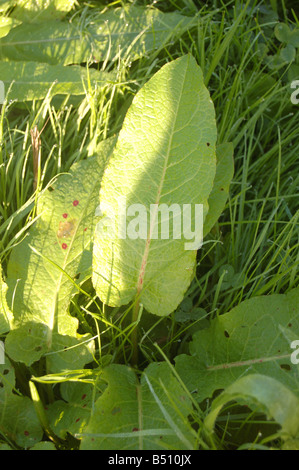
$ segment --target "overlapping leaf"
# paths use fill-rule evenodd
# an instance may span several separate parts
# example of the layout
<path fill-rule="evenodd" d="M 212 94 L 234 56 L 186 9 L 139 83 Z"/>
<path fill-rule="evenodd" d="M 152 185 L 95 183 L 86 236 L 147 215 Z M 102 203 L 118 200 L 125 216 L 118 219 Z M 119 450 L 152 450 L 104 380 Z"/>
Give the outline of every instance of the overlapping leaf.
<path fill-rule="evenodd" d="M 51 95 L 64 94 L 81 95 L 85 94 L 85 90 L 88 89 L 88 81 L 93 88 L 98 89 L 106 85 L 108 81 L 113 81 L 114 75 L 109 73 L 101 72 L 91 69 L 87 72 L 83 67 L 77 66 L 50 65 L 42 63 L 30 62 L 16 62 L 10 61 L 9 63 L 5 62 L 0 62 L 0 77 L 5 86 L 5 91 L 10 87 L 9 99 L 21 101 L 39 99 L 43 99 L 47 94 L 51 87 Z"/>
<path fill-rule="evenodd" d="M 3 365 L 0 364 L 0 433 L 11 442 L 25 448 L 31 447 L 42 439 L 43 431 L 37 417 L 32 401 L 27 397 L 21 396 L 12 392 L 15 388 L 15 376 L 13 367 L 6 357 L 6 363 Z"/>
<path fill-rule="evenodd" d="M 158 210 L 151 213 L 151 207 L 171 206 L 175 203 L 182 213 L 183 204 L 189 204 L 191 215 L 190 219 L 193 230 L 196 221 L 195 204 L 202 204 L 205 217 L 208 207 L 207 201 L 212 189 L 216 168 L 215 146 L 216 142 L 216 128 L 214 108 L 208 92 L 204 85 L 201 70 L 191 55 L 187 55 L 164 66 L 136 95 L 125 119 L 117 144 L 104 175 L 101 189 L 100 198 L 103 215 L 113 221 L 115 229 L 111 236 L 105 232 L 105 218 L 96 228 L 94 248 L 93 281 L 97 292 L 103 302 L 115 306 L 126 304 L 138 295 L 145 308 L 150 312 L 159 315 L 166 315 L 173 311 L 182 300 L 192 278 L 197 248 L 186 247 L 185 228 L 182 223 L 180 236 L 174 235 L 173 213 L 169 211 L 169 237 L 161 237 L 162 228 Z M 123 209 L 120 200 L 125 201 L 125 211 L 133 205 L 135 212 L 145 209 L 146 226 L 139 227 L 137 236 L 129 234 L 129 223 L 125 228 L 128 232 L 119 236 L 119 228 L 123 224 Z"/>
<path fill-rule="evenodd" d="M 101 397 L 95 402 L 94 412 L 88 425 L 78 437 L 82 437 L 81 450 L 157 450 L 161 449 L 190 450 L 195 446 L 195 434 L 188 423 L 188 416 L 192 410 L 190 398 L 174 376 L 166 363 L 157 363 L 149 366 L 143 374 L 140 384 L 133 370 L 125 366 L 115 364 L 106 368 L 101 375 L 102 379 L 108 382 L 108 386 Z"/>
<path fill-rule="evenodd" d="M 67 433 L 75 434 L 83 432 L 87 425 L 93 412 L 95 402 L 99 397 L 101 390 L 96 387 L 92 384 L 82 383 L 66 382 L 61 385 L 61 395 L 64 400 L 57 400 L 47 407 L 47 416 L 49 420 L 50 427 L 52 428 L 56 435 L 62 438 L 66 437 Z"/>
<path fill-rule="evenodd" d="M 114 138 L 103 144 L 98 159 L 93 157 L 74 165 L 69 174 L 62 175 L 53 186 L 52 191 L 48 190 L 41 196 L 38 208 L 39 219 L 23 242 L 14 248 L 11 255 L 8 268 L 9 299 L 14 315 L 13 329 L 6 338 L 6 348 L 12 358 L 30 364 L 38 359 L 44 354 L 48 353 L 48 360 L 52 370 L 59 370 L 63 368 L 79 368 L 92 359 L 88 344 L 83 344 L 84 337 L 80 338 L 77 334 L 78 320 L 68 314 L 68 309 L 71 297 L 77 292 L 76 285 L 91 274 L 91 263 L 92 237 L 94 229 L 95 211 L 100 183 L 105 161 L 114 143 Z"/>
<path fill-rule="evenodd" d="M 84 23 L 49 21 L 33 25 L 24 23 L 13 30 L 1 41 L 0 56 L 1 60 L 26 61 L 30 57 L 30 61 L 42 62 L 53 64 L 79 64 L 90 60 L 102 61 L 108 57 L 112 60 L 119 55 L 128 55 L 133 61 L 171 39 L 175 33 L 176 29 L 184 30 L 194 23 L 193 19 L 185 17 L 177 13 L 164 13 L 154 9 L 146 9 L 132 6 L 125 8 L 112 9 L 104 13 L 99 13 Z"/>
<path fill-rule="evenodd" d="M 205 236 L 212 228 L 219 218 L 222 213 L 228 197 L 230 184 L 234 173 L 233 151 L 233 147 L 232 143 L 225 143 L 217 146 L 216 151 L 217 162 L 215 180 L 214 178 L 213 188 L 208 200 L 209 209 L 205 219 L 203 235 Z"/>
<path fill-rule="evenodd" d="M 262 409 L 269 419 L 274 419 L 277 423 L 281 425 L 281 437 L 291 444 L 291 440 L 295 439 L 299 437 L 299 398 L 281 383 L 271 377 L 259 374 L 251 374 L 247 376 L 240 378 L 224 390 L 224 392 L 213 401 L 211 409 L 205 420 L 204 425 L 209 435 L 213 430 L 217 416 L 226 402 L 242 400 L 249 401 L 255 407 Z"/>

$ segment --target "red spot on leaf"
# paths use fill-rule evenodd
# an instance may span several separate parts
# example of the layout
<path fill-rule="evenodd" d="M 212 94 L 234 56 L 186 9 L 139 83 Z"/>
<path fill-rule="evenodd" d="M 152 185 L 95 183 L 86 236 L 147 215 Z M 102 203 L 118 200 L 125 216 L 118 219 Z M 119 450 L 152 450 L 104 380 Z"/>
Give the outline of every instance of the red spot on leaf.
<path fill-rule="evenodd" d="M 62 245 L 62 249 L 67 249 L 67 244 L 63 243 Z"/>
<path fill-rule="evenodd" d="M 131 430 L 134 432 L 139 431 L 139 428 L 135 427 Z"/>
<path fill-rule="evenodd" d="M 77 418 L 76 421 L 76 423 L 80 421 L 80 418 Z"/>
<path fill-rule="evenodd" d="M 86 397 L 86 394 L 83 394 L 81 398 L 83 401 Z"/>
<path fill-rule="evenodd" d="M 74 200 L 73 202 L 73 206 L 77 206 L 79 203 L 79 201 L 78 200 Z"/>
<path fill-rule="evenodd" d="M 25 429 L 24 434 L 25 436 L 29 436 L 29 432 L 26 430 Z"/>
<path fill-rule="evenodd" d="M 62 218 L 67 218 L 68 216 L 67 212 L 66 214 L 65 212 L 62 216 L 64 217 Z"/>
<path fill-rule="evenodd" d="M 86 233 L 87 229 L 87 228 L 85 228 L 84 230 Z"/>

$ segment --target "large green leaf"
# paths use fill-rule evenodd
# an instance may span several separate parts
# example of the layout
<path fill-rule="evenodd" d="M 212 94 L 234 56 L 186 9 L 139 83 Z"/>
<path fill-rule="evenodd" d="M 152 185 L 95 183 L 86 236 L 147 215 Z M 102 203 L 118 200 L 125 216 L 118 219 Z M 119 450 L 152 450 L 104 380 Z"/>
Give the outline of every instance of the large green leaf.
<path fill-rule="evenodd" d="M 114 151 L 104 175 L 100 195 L 102 213 L 105 217 L 98 223 L 94 243 L 93 282 L 97 292 L 103 302 L 113 306 L 126 304 L 137 296 L 147 310 L 158 315 L 166 315 L 173 311 L 182 300 L 192 278 L 196 256 L 196 242 L 189 247 L 181 224 L 180 238 L 175 238 L 172 215 L 170 210 L 169 233 L 164 240 L 161 236 L 162 224 L 157 209 L 158 205 L 168 208 L 175 203 L 182 215 L 183 204 L 191 204 L 191 220 L 193 229 L 195 222 L 195 204 L 202 204 L 204 216 L 208 208 L 207 200 L 211 192 L 216 169 L 215 145 L 216 141 L 216 127 L 213 103 L 204 84 L 201 70 L 192 55 L 186 55 L 166 65 L 150 79 L 148 83 L 137 93 L 127 114 Z M 127 209 L 146 211 L 147 225 L 140 223 L 134 231 L 134 220 L 127 218 L 127 233 L 119 236 L 118 229 L 124 223 L 121 202 L 125 201 Z M 108 222 L 107 217 L 115 223 L 116 231 L 111 227 L 105 233 L 105 226 Z M 154 209 L 150 215 L 151 204 Z"/>
<path fill-rule="evenodd" d="M 43 99 L 51 87 L 51 95 L 64 94 L 80 95 L 85 94 L 85 90 L 88 89 L 88 79 L 93 88 L 100 88 L 106 85 L 107 81 L 111 81 L 115 78 L 113 74 L 103 72 L 99 72 L 90 68 L 88 73 L 83 67 L 77 66 L 50 65 L 42 63 L 30 62 L 16 62 L 10 61 L 9 63 L 5 62 L 0 62 L 0 77 L 7 91 L 12 83 L 12 86 L 10 90 L 9 99 L 22 101 L 38 99 Z"/>
<path fill-rule="evenodd" d="M 177 13 L 163 13 L 155 9 L 146 9 L 132 6 L 125 8 L 112 9 L 103 13 L 98 11 L 84 23 L 66 22 L 49 21 L 35 25 L 25 23 L 15 28 L 1 41 L 0 50 L 0 59 L 23 61 L 27 60 L 55 64 L 78 64 L 91 60 L 102 61 L 108 57 L 112 59 L 120 54 L 128 56 L 134 60 L 172 39 L 177 29 L 185 29 L 194 23 L 193 18 L 185 17 Z"/>
<path fill-rule="evenodd" d="M 70 367 L 79 368 L 91 360 L 90 345 L 82 343 L 86 338 L 77 336 L 78 320 L 68 314 L 68 309 L 71 297 L 77 292 L 76 285 L 91 275 L 91 262 L 92 236 L 94 229 L 95 211 L 101 178 L 106 159 L 114 143 L 114 138 L 102 144 L 98 159 L 93 157 L 74 165 L 69 174 L 60 176 L 51 191 L 47 189 L 41 197 L 38 206 L 39 219 L 23 242 L 16 246 L 12 251 L 8 267 L 9 302 L 14 314 L 13 330 L 6 337 L 6 351 L 15 360 L 24 362 L 28 365 L 37 360 L 44 354 L 48 354 L 48 359 L 51 371 Z"/>
<path fill-rule="evenodd" d="M 104 369 L 101 378 L 108 382 L 108 386 L 101 397 L 96 401 L 93 413 L 88 426 L 84 429 L 81 450 L 157 450 L 161 449 L 190 450 L 195 446 L 196 436 L 188 422 L 188 416 L 192 411 L 192 405 L 189 397 L 178 381 L 174 376 L 166 363 L 158 363 L 149 365 L 139 382 L 134 371 L 128 367 L 114 364 Z"/>
<path fill-rule="evenodd" d="M 281 294 L 266 296 L 261 296 L 244 301 L 228 313 L 220 316 L 211 321 L 211 325 L 208 329 L 199 331 L 194 335 L 190 347 L 191 356 L 181 355 L 176 358 L 176 369 L 189 389 L 196 393 L 196 397 L 200 401 L 211 396 L 215 390 L 225 388 L 241 376 L 254 373 L 266 375 L 278 380 L 299 396 L 298 365 L 292 363 L 291 358 L 293 351 L 291 347 L 292 340 L 299 337 L 299 287 L 285 295 Z"/>
<path fill-rule="evenodd" d="M 277 423 L 281 425 L 281 436 L 284 440 L 288 440 L 299 437 L 299 399 L 286 387 L 281 383 L 270 377 L 259 374 L 251 374 L 247 376 L 240 378 L 224 390 L 224 392 L 215 399 L 212 404 L 211 409 L 204 422 L 205 430 L 210 434 L 213 430 L 217 416 L 226 403 L 232 401 L 244 400 L 248 403 L 249 399 L 250 406 L 261 408 L 265 413 L 269 419 L 274 419 Z"/>

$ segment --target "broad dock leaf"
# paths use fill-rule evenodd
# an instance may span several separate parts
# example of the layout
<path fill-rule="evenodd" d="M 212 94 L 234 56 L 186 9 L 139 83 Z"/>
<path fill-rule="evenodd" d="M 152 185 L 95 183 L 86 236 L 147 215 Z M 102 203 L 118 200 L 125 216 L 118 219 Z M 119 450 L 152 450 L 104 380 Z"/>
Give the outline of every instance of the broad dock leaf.
<path fill-rule="evenodd" d="M 299 288 L 291 290 L 288 294 L 277 294 L 252 298 L 243 302 L 229 312 L 212 320 L 210 328 L 199 331 L 194 335 L 190 347 L 191 356 L 179 355 L 176 359 L 176 369 L 189 390 L 194 392 L 198 401 L 211 397 L 215 390 L 223 389 L 240 377 L 249 374 L 256 373 L 266 375 L 278 380 L 299 397 L 298 365 L 291 363 L 291 356 L 293 352 L 291 345 L 292 340 L 299 337 Z"/>
<path fill-rule="evenodd" d="M 86 338 L 77 336 L 78 320 L 68 314 L 68 309 L 71 297 L 77 292 L 76 285 L 91 275 L 92 238 L 95 220 L 95 211 L 101 178 L 106 158 L 114 144 L 114 138 L 104 143 L 98 157 L 92 157 L 74 165 L 69 173 L 59 177 L 52 191 L 46 190 L 41 197 L 38 206 L 39 219 L 23 242 L 16 246 L 12 251 L 8 267 L 9 303 L 14 314 L 13 328 L 6 338 L 6 348 L 10 356 L 15 360 L 30 364 L 46 353 L 53 370 L 70 367 L 79 368 L 92 359 L 88 344 L 81 344 Z"/>
<path fill-rule="evenodd" d="M 182 220 L 183 204 L 190 204 L 191 210 L 192 230 L 195 223 L 195 204 L 202 204 L 204 217 L 208 209 L 208 198 L 212 190 L 216 169 L 216 128 L 214 108 L 208 92 L 204 85 L 201 69 L 191 55 L 186 55 L 166 65 L 150 79 L 136 95 L 124 121 L 116 146 L 103 177 L 100 195 L 100 202 L 104 219 L 99 222 L 95 235 L 93 269 L 93 282 L 97 293 L 103 302 L 113 306 L 126 304 L 138 296 L 140 301 L 149 312 L 162 316 L 171 313 L 182 300 L 193 276 L 197 248 L 186 249 L 185 227 Z M 174 230 L 171 210 L 169 216 L 169 236 L 161 239 L 162 225 L 159 213 L 156 209 L 150 214 L 151 205 L 158 209 L 162 204 L 168 208 L 176 203 L 181 217 L 181 230 L 178 238 Z M 135 221 L 127 217 L 127 234 L 119 236 L 118 229 L 124 221 L 121 201 L 125 201 L 126 208 L 133 207 L 147 218 L 147 226 L 140 226 L 131 234 L 128 227 Z M 103 231 L 107 216 L 114 220 L 116 229 L 109 239 Z M 135 237 L 136 230 L 140 230 L 139 237 Z"/>
<path fill-rule="evenodd" d="M 79 64 L 90 61 L 102 61 L 108 58 L 112 60 L 120 55 L 134 60 L 157 48 L 173 39 L 176 30 L 182 31 L 194 24 L 194 19 L 176 13 L 163 13 L 156 9 L 148 9 L 132 6 L 132 7 L 112 9 L 103 13 L 99 11 L 91 18 L 83 23 L 51 21 L 35 24 L 24 23 L 13 30 L 1 40 L 0 51 L 1 60 L 20 61 L 32 61 L 63 65 L 72 64 Z"/>
<path fill-rule="evenodd" d="M 51 87 L 51 96 L 59 94 L 85 95 L 85 91 L 88 87 L 88 79 L 93 88 L 97 87 L 99 89 L 115 79 L 115 75 L 105 72 L 99 72 L 93 69 L 89 69 L 89 78 L 85 68 L 78 66 L 48 65 L 50 64 L 31 62 L 16 62 L 10 61 L 9 63 L 5 62 L 0 62 L 0 77 L 7 91 L 12 83 L 12 86 L 10 90 L 9 99 L 21 101 L 43 99 L 47 94 Z"/>

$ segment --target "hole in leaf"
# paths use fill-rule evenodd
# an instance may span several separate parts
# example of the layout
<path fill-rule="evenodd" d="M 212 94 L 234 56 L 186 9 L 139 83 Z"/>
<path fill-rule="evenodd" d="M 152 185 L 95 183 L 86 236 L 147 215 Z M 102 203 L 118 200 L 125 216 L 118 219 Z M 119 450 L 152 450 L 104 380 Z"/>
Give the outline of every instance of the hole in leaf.
<path fill-rule="evenodd" d="M 291 370 L 291 366 L 288 364 L 282 364 L 281 363 L 280 368 L 284 370 L 289 371 Z"/>

